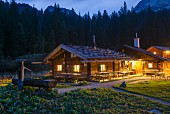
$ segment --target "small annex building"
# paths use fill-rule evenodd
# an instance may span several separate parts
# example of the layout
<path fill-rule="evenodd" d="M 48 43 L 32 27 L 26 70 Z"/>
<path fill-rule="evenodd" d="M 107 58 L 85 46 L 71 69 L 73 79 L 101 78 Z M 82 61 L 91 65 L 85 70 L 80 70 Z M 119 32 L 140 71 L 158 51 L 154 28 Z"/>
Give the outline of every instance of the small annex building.
<path fill-rule="evenodd" d="M 152 46 L 147 49 L 146 50 L 139 47 L 132 46 L 126 45 L 124 45 L 124 52 L 130 56 L 131 56 L 139 60 L 141 60 L 142 69 L 140 70 L 145 73 L 146 73 L 150 74 L 149 73 L 153 74 L 155 72 L 163 72 L 167 74 L 169 74 L 170 72 L 170 47 L 156 46 Z"/>
<path fill-rule="evenodd" d="M 108 72 L 113 73 L 117 71 L 121 71 L 125 70 L 128 71 L 132 71 L 133 63 L 133 58 L 132 58 L 121 52 L 118 52 L 114 50 L 98 48 L 95 47 L 85 46 L 69 45 L 61 44 L 47 56 L 44 60 L 45 63 L 52 64 L 52 74 L 55 76 L 59 75 L 63 73 L 78 73 L 85 77 L 86 79 L 90 81 L 92 76 L 100 72 Z M 128 65 L 126 64 L 129 63 Z"/>

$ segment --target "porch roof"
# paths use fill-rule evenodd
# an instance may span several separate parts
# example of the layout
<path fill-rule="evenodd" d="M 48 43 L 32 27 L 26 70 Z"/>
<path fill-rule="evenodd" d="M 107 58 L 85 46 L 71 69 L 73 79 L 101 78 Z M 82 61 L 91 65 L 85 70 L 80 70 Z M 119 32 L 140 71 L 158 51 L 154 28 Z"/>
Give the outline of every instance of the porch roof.
<path fill-rule="evenodd" d="M 137 51 L 147 55 L 156 59 L 163 61 L 170 61 L 170 59 L 162 57 L 163 56 L 156 55 L 151 52 L 148 51 L 143 49 L 134 47 L 133 46 L 123 45 L 126 47 L 135 51 Z"/>
<path fill-rule="evenodd" d="M 170 50 L 170 47 L 158 46 L 151 46 L 151 47 L 147 49 L 147 50 L 153 47 L 158 49 L 164 51 Z"/>
<path fill-rule="evenodd" d="M 88 46 L 84 46 L 70 45 L 61 44 L 44 59 L 44 62 L 46 62 L 51 58 L 59 51 L 62 49 L 63 49 L 79 57 L 85 61 L 93 60 L 98 59 L 103 60 L 107 59 L 112 60 L 119 60 L 123 59 L 123 60 L 127 59 L 131 59 L 132 58 L 127 56 L 127 55 L 120 52 L 118 52 L 114 50 L 107 49 L 97 48 L 96 49 L 92 47 Z"/>

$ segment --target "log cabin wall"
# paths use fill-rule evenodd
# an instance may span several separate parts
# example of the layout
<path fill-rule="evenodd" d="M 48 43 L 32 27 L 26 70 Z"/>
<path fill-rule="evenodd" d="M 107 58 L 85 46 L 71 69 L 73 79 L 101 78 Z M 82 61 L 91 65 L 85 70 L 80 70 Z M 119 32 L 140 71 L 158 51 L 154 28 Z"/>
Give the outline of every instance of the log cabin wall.
<path fill-rule="evenodd" d="M 112 64 L 114 64 L 113 71 L 119 71 L 120 69 L 120 62 L 116 61 Z"/>
<path fill-rule="evenodd" d="M 74 56 L 70 53 L 66 51 L 54 59 L 52 63 L 53 63 L 53 71 L 56 71 L 56 73 L 80 73 L 87 74 L 87 65 L 85 63 L 81 63 L 81 59 L 79 57 L 75 56 Z M 74 69 L 75 65 L 79 65 L 80 70 L 79 71 L 79 72 L 74 71 Z M 62 65 L 62 71 L 58 71 L 57 67 L 58 65 Z"/>
<path fill-rule="evenodd" d="M 159 70 L 157 71 L 161 70 L 158 68 L 158 64 L 160 64 L 156 61 L 147 61 L 143 62 L 143 70 Z M 150 65 L 149 66 L 149 64 L 150 64 Z M 152 66 L 152 67 L 151 68 L 151 66 Z"/>
<path fill-rule="evenodd" d="M 96 62 L 92 62 L 91 65 L 91 75 L 93 75 L 98 72 L 98 64 Z"/>
<path fill-rule="evenodd" d="M 164 62 L 163 65 L 163 72 L 167 73 L 165 74 L 170 74 L 170 62 Z"/>
<path fill-rule="evenodd" d="M 98 72 L 113 72 L 113 62 L 92 62 L 91 65 L 91 74 L 93 75 Z M 105 65 L 102 67 L 105 67 L 105 70 L 101 71 L 101 65 Z"/>

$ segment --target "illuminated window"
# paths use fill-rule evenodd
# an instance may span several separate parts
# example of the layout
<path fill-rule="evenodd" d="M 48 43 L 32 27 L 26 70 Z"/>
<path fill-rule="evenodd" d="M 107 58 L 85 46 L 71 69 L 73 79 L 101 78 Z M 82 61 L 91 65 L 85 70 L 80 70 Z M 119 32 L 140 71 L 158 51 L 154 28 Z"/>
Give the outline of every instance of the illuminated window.
<path fill-rule="evenodd" d="M 132 65 L 132 69 L 135 69 L 136 63 L 136 61 L 131 61 Z"/>
<path fill-rule="evenodd" d="M 153 52 L 153 54 L 157 54 L 157 52 Z"/>
<path fill-rule="evenodd" d="M 62 71 L 62 65 L 57 65 L 57 71 Z"/>
<path fill-rule="evenodd" d="M 148 63 L 148 68 L 153 68 L 153 63 Z"/>
<path fill-rule="evenodd" d="M 106 71 L 106 66 L 102 64 L 101 66 L 100 64 L 101 72 Z"/>
<path fill-rule="evenodd" d="M 74 72 L 80 72 L 80 65 L 74 65 Z"/>
<path fill-rule="evenodd" d="M 169 54 L 170 52 L 170 51 L 166 51 L 166 54 Z"/>

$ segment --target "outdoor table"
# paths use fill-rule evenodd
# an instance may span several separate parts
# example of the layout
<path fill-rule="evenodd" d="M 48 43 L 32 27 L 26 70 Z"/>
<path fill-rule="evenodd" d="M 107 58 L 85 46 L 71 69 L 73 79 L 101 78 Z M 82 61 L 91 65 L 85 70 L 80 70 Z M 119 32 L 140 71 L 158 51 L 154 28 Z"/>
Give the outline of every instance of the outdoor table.
<path fill-rule="evenodd" d="M 116 77 L 115 72 L 110 72 L 109 75 L 110 80 L 112 79 L 110 78 L 115 78 Z"/>
<path fill-rule="evenodd" d="M 121 76 L 121 71 L 114 71 L 117 77 Z"/>
<path fill-rule="evenodd" d="M 82 75 L 79 73 L 72 73 L 72 75 L 73 75 L 75 80 L 78 80 L 78 77 Z"/>
<path fill-rule="evenodd" d="M 165 72 L 157 72 L 157 76 L 160 78 L 158 79 L 165 78 Z"/>
<path fill-rule="evenodd" d="M 76 80 L 78 79 L 78 76 L 82 75 L 78 73 L 61 73 L 61 77 L 62 76 L 67 80 L 71 79 Z"/>
<path fill-rule="evenodd" d="M 104 79 L 109 78 L 109 72 L 100 72 L 96 73 L 96 78 L 100 78 L 99 79 L 101 78 L 104 82 Z"/>

